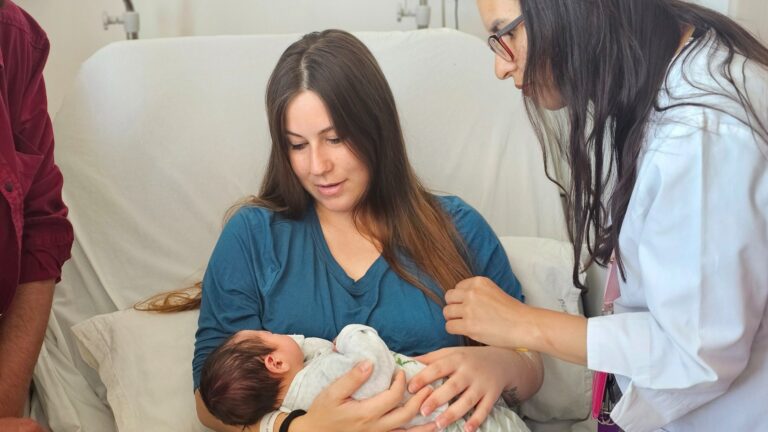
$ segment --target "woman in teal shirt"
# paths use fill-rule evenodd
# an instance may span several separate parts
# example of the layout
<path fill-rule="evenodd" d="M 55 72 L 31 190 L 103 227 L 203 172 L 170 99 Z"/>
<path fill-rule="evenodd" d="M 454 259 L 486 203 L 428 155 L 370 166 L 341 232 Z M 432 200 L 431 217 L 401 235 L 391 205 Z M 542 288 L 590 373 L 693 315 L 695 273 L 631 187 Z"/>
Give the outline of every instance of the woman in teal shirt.
<path fill-rule="evenodd" d="M 528 399 L 542 383 L 542 364 L 538 355 L 491 347 L 463 346 L 463 340 L 446 332 L 442 310 L 444 292 L 471 275 L 487 276 L 510 295 L 522 300 L 520 288 L 495 233 L 477 212 L 457 197 L 437 197 L 424 190 L 408 163 L 394 98 L 375 59 L 361 42 L 344 31 L 328 31 L 307 35 L 286 50 L 269 80 L 266 101 L 273 147 L 261 192 L 236 211 L 224 229 L 211 258 L 203 282 L 201 309 L 194 358 L 195 389 L 207 354 L 239 329 L 260 329 L 332 339 L 348 323 L 373 325 L 393 350 L 422 357 L 428 368 L 407 384 L 414 388 L 444 377 L 448 383 L 430 395 L 426 387 L 404 407 L 396 409 L 406 385 L 398 375 L 390 391 L 366 401 L 348 401 L 348 397 L 367 377 L 364 364 L 322 393 L 307 414 L 291 423 L 289 431 L 390 431 L 407 422 L 419 411 L 426 415 L 442 404 L 455 400 L 435 424 L 419 427 L 419 431 L 438 430 L 474 409 L 467 430 L 476 430 L 501 394 L 516 400 Z M 200 421 L 215 430 L 231 430 L 209 415 L 196 392 Z"/>

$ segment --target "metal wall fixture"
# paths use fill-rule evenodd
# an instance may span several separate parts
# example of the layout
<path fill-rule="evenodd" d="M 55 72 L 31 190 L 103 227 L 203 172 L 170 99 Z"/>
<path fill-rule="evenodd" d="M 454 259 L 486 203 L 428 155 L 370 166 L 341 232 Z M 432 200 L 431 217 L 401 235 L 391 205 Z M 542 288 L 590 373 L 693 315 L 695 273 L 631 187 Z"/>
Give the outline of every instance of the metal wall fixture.
<path fill-rule="evenodd" d="M 102 23 L 105 31 L 112 25 L 121 24 L 125 27 L 126 39 L 131 40 L 138 39 L 140 24 L 139 14 L 135 11 L 132 0 L 123 0 L 124 2 L 126 11 L 120 16 L 110 16 L 107 12 L 103 12 Z"/>
<path fill-rule="evenodd" d="M 412 9 L 408 8 L 408 0 L 405 0 L 405 4 L 399 4 L 397 14 L 397 22 L 401 22 L 404 17 L 414 17 L 416 21 L 418 29 L 424 29 L 429 27 L 430 22 L 431 8 L 428 4 L 428 0 L 419 0 L 419 5 Z M 458 31 L 459 25 L 458 0 L 454 0 L 454 26 Z M 441 0 L 441 11 L 442 27 L 446 27 L 446 0 Z"/>
<path fill-rule="evenodd" d="M 403 17 L 413 17 L 415 18 L 418 29 L 424 29 L 429 27 L 431 11 L 430 7 L 428 4 L 428 0 L 419 0 L 419 4 L 413 9 L 408 8 L 408 1 L 406 0 L 405 3 L 399 5 L 397 13 L 397 22 L 401 22 Z"/>

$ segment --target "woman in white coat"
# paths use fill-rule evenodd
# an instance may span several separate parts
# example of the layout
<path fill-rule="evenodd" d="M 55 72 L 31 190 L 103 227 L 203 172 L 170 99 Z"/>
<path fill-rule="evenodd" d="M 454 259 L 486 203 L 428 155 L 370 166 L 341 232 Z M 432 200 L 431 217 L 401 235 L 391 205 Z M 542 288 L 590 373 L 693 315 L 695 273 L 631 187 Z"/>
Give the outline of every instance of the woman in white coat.
<path fill-rule="evenodd" d="M 570 167 L 570 177 L 563 186 L 568 198 L 569 227 L 577 264 L 586 249 L 590 264 L 609 266 L 615 256 L 619 291 L 611 315 L 587 319 L 529 307 L 504 294 L 490 280 L 478 278 L 463 281 L 446 294 L 447 330 L 494 346 L 529 348 L 615 375 L 622 394 L 610 416 L 626 431 L 768 430 L 765 408 L 768 397 L 768 111 L 768 49 L 730 19 L 711 10 L 676 0 L 477 0 L 481 15 L 490 34 L 489 43 L 496 54 L 496 75 L 511 80 L 523 92 L 530 116 L 545 149 L 558 148 Z M 582 269 L 574 267 L 574 284 Z M 560 128 L 550 121 L 560 118 Z"/>

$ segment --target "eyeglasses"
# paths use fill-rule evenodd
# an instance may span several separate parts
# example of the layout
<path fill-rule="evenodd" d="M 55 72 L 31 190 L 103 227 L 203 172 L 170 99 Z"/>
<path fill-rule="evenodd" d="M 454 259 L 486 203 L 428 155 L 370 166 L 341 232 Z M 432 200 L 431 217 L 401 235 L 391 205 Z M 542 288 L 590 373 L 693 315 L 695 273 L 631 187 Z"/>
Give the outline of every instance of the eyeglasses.
<path fill-rule="evenodd" d="M 515 57 L 511 50 L 502 39 L 505 35 L 512 33 L 524 20 L 524 16 L 521 15 L 497 32 L 488 38 L 488 45 L 495 54 L 507 61 L 511 62 Z"/>

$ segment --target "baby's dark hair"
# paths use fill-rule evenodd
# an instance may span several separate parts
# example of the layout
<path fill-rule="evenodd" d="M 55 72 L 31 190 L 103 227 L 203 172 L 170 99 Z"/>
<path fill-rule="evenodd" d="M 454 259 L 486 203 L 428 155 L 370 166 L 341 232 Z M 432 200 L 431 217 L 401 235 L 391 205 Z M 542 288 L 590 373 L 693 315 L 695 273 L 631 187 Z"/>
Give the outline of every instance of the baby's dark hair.
<path fill-rule="evenodd" d="M 257 422 L 266 414 L 279 408 L 278 397 L 282 383 L 280 378 L 269 371 L 264 363 L 264 358 L 276 349 L 256 337 L 237 341 L 233 335 L 212 352 L 206 360 L 202 369 L 199 389 L 202 400 L 210 413 L 225 424 L 239 426 L 248 426 Z"/>

